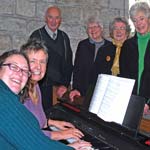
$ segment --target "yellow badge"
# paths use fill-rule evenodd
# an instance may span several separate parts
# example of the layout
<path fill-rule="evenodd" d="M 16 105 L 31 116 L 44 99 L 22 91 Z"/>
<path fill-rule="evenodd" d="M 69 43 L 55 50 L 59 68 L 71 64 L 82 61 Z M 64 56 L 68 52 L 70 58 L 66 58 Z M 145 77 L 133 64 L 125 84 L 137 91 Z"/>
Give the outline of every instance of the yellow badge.
<path fill-rule="evenodd" d="M 109 56 L 108 57 L 107 55 L 106 60 L 108 63 L 111 59 L 111 57 Z"/>

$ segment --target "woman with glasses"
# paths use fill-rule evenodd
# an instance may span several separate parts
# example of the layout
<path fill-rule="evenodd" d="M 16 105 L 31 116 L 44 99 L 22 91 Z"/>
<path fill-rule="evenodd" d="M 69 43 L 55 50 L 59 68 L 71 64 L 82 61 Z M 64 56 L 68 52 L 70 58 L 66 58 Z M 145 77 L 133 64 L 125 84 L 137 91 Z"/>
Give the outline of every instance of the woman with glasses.
<path fill-rule="evenodd" d="M 115 46 L 113 46 L 112 42 L 111 42 L 107 40 L 103 37 L 103 24 L 101 20 L 97 17 L 95 16 L 91 16 L 87 21 L 86 25 L 86 29 L 88 36 L 89 37 L 79 42 L 76 53 L 75 58 L 73 73 L 73 89 L 77 89 L 70 93 L 70 97 L 72 101 L 75 95 L 79 95 L 84 96 L 86 95 L 88 90 L 91 85 L 95 85 L 95 84 L 97 80 L 98 74 L 103 73 L 107 74 L 111 74 L 111 69 L 113 62 L 113 61 L 115 54 Z M 76 91 L 78 89 L 79 93 Z"/>
<path fill-rule="evenodd" d="M 29 63 L 27 58 L 23 53 L 16 51 L 18 50 L 13 50 L 3 53 L 0 57 L 0 149 L 5 150 L 35 150 L 33 149 L 40 150 L 71 150 L 72 148 L 56 141 L 53 141 L 48 138 L 42 133 L 38 122 L 31 112 L 30 112 L 19 102 L 19 98 L 18 94 L 22 91 L 26 84 L 30 75 L 31 75 L 29 67 Z"/>
<path fill-rule="evenodd" d="M 121 51 L 121 48 L 125 40 L 129 37 L 130 31 L 130 27 L 128 21 L 123 17 L 117 17 L 112 20 L 112 21 L 109 25 L 109 29 L 110 35 L 112 39 L 113 45 L 117 46 L 116 47 L 116 52 L 115 56 L 111 70 L 112 71 L 112 75 L 116 75 L 116 76 L 120 74 L 119 64 L 119 60 Z"/>
<path fill-rule="evenodd" d="M 64 140 L 69 138 L 73 138 L 81 142 L 75 142 L 72 144 L 68 144 L 76 149 L 80 147 L 86 146 L 90 146 L 90 143 L 79 140 L 83 137 L 83 133 L 74 127 L 71 123 L 63 121 L 54 120 L 50 119 L 46 119 L 46 117 L 42 106 L 42 102 L 41 93 L 38 82 L 44 77 L 46 70 L 48 60 L 48 56 L 47 49 L 44 44 L 40 41 L 33 39 L 31 39 L 21 47 L 21 51 L 29 58 L 30 68 L 32 73 L 28 84 L 28 91 L 21 98 L 25 106 L 28 110 L 32 112 L 32 113 L 37 119 L 39 121 L 40 127 L 43 132 L 46 136 L 52 139 L 57 140 Z M 48 130 L 49 129 L 47 128 L 51 126 L 54 126 L 60 130 L 58 131 L 52 131 Z M 42 130 L 42 129 L 46 128 L 47 130 Z"/>
<path fill-rule="evenodd" d="M 135 79 L 135 85 L 133 90 L 133 94 L 138 95 L 144 97 L 148 100 L 147 104 L 150 103 L 150 91 L 149 93 L 150 85 L 150 6 L 145 2 L 138 2 L 131 6 L 131 7 L 129 11 L 130 17 L 134 25 L 135 29 L 135 36 L 125 41 L 122 50 L 120 58 L 120 70 L 121 76 L 129 78 Z M 145 113 L 150 108 L 146 104 L 145 109 Z"/>

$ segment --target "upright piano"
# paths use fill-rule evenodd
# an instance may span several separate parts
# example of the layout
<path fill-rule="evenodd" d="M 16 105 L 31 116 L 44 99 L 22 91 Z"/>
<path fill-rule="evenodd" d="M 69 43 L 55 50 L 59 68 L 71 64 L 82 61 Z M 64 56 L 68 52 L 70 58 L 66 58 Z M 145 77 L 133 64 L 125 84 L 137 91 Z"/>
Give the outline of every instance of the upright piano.
<path fill-rule="evenodd" d="M 91 142 L 93 149 L 98 150 L 150 150 L 150 146 L 146 144 L 146 141 L 150 138 L 144 135 L 143 135 L 138 132 L 133 131 L 121 125 L 114 122 L 106 122 L 94 114 L 89 112 L 86 110 L 82 110 L 71 105 L 67 103 L 61 102 L 51 108 L 49 112 L 49 117 L 52 119 L 62 120 L 70 122 L 76 126 L 76 128 L 80 129 L 84 134 L 83 140 L 85 140 Z"/>

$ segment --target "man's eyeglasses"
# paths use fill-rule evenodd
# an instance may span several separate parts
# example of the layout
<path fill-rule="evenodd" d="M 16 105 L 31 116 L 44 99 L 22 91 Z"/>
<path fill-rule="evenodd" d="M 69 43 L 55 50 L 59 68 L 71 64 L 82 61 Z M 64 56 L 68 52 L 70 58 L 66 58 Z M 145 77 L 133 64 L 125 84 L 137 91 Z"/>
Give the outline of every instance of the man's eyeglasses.
<path fill-rule="evenodd" d="M 7 64 L 2 64 L 2 66 L 8 66 L 10 70 L 14 71 L 15 72 L 20 72 L 21 71 L 24 76 L 30 77 L 31 76 L 31 72 L 28 70 L 22 69 L 18 66 L 14 64 L 9 63 Z"/>

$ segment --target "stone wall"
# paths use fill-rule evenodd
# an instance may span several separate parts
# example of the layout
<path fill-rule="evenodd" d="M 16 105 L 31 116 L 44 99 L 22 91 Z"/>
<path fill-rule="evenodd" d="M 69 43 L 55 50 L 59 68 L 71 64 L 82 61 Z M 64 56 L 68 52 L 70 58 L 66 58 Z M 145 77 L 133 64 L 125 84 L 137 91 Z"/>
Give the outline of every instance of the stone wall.
<path fill-rule="evenodd" d="M 108 26 L 110 21 L 113 17 L 120 16 L 128 16 L 128 6 L 129 8 L 128 0 L 0 0 L 0 53 L 7 50 L 14 48 L 19 48 L 28 38 L 32 31 L 44 25 L 44 14 L 47 7 L 52 5 L 56 5 L 60 7 L 62 11 L 62 16 L 63 20 L 60 28 L 68 33 L 71 40 L 71 45 L 74 53 L 75 52 L 78 42 L 83 39 L 87 37 L 86 32 L 84 27 L 84 23 L 87 18 L 92 15 L 97 15 L 104 21 L 105 34 L 107 38 L 109 36 L 108 31 Z"/>

